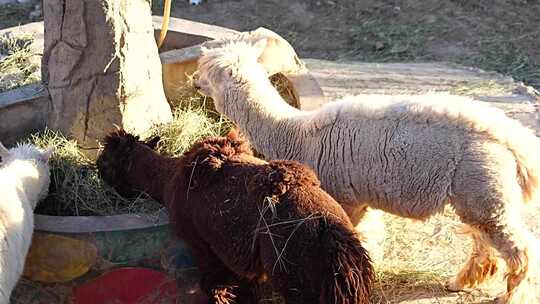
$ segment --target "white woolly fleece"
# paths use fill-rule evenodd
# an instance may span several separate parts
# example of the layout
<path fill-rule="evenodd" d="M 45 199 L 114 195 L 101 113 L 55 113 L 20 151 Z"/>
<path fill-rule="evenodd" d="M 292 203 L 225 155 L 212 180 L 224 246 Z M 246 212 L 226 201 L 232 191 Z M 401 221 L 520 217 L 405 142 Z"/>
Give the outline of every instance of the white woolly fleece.
<path fill-rule="evenodd" d="M 47 195 L 50 179 L 49 167 L 47 163 L 50 153 L 41 151 L 33 146 L 26 144 L 15 147 L 7 152 L 0 147 L 0 155 L 2 159 L 0 166 L 0 287 L 0 303 L 8 303 L 12 291 L 23 272 L 26 256 L 32 240 L 34 218 L 33 211 L 38 201 Z"/>
<path fill-rule="evenodd" d="M 363 218 L 367 206 L 400 216 L 417 219 L 425 219 L 443 210 L 446 204 L 450 204 L 462 221 L 481 237 L 474 238 L 475 248 L 494 248 L 507 263 L 507 281 L 509 293 L 503 294 L 501 304 L 539 303 L 533 291 L 540 257 L 537 241 L 523 223 L 519 212 L 524 202 L 538 201 L 540 197 L 540 140 L 528 129 L 499 110 L 469 98 L 442 94 L 387 96 L 382 95 L 352 96 L 325 105 L 314 111 L 300 111 L 287 104 L 268 80 L 262 66 L 256 61 L 264 44 L 231 42 L 203 54 L 199 62 L 199 74 L 205 92 L 213 98 L 218 111 L 232 119 L 247 136 L 256 149 L 270 159 L 286 159 L 299 161 L 312 167 L 318 175 L 324 189 L 340 203 L 356 225 Z M 469 260 L 450 285 L 455 289 L 467 287 L 470 282 L 480 282 L 486 278 L 485 269 L 479 268 L 490 263 L 489 254 L 480 256 L 473 252 Z M 368 232 L 365 236 L 368 240 L 378 235 Z"/>

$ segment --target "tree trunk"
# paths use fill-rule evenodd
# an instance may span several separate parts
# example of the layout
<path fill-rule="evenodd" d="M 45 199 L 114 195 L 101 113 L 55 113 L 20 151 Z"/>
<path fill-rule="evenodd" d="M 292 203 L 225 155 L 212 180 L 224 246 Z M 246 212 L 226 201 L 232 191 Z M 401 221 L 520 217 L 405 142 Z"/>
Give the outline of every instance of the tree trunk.
<path fill-rule="evenodd" d="M 48 123 L 49 128 L 59 130 L 69 137 L 76 139 L 85 147 L 96 147 L 96 141 L 101 139 L 117 126 L 122 127 L 131 132 L 144 136 L 153 124 L 168 122 L 173 118 L 163 90 L 161 66 L 152 26 L 150 3 L 146 0 L 44 0 L 43 8 L 45 29 L 42 67 L 43 81 L 48 88 L 52 100 Z"/>

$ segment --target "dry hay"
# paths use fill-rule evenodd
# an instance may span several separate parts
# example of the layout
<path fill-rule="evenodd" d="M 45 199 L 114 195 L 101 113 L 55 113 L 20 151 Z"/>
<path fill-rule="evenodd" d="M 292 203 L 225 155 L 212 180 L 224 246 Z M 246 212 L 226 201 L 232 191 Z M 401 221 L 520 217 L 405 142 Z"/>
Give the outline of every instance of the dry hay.
<path fill-rule="evenodd" d="M 198 140 L 208 137 L 218 136 L 222 136 L 228 133 L 232 127 L 232 123 L 224 118 L 209 110 L 202 104 L 192 104 L 184 103 L 182 108 L 176 109 L 173 113 L 174 118 L 172 122 L 164 125 L 158 126 L 152 131 L 152 136 L 159 136 L 160 140 L 157 147 L 157 151 L 172 156 L 180 156 Z"/>
<path fill-rule="evenodd" d="M 0 35 L 0 92 L 14 89 L 29 84 L 37 82 L 40 80 L 40 56 L 33 51 L 31 47 L 34 39 L 32 35 L 26 35 L 14 37 L 10 35 L 6 34 L 4 35 Z"/>
<path fill-rule="evenodd" d="M 191 107 L 196 106 L 200 106 L 208 109 L 210 115 L 214 118 L 220 115 L 216 112 L 212 98 L 203 95 L 195 89 L 193 84 L 197 77 L 197 73 L 190 75 L 186 75 L 186 82 L 179 85 L 173 89 L 173 93 L 174 97 L 169 102 L 172 108 L 185 108 L 187 103 Z M 296 108 L 300 108 L 300 102 L 299 97 L 295 90 L 292 82 L 282 73 L 278 73 L 269 77 L 270 81 L 285 101 Z"/>
<path fill-rule="evenodd" d="M 152 213 L 158 211 L 161 206 L 143 194 L 136 198 L 128 199 L 121 196 L 99 178 L 95 163 L 85 156 L 75 141 L 67 139 L 58 133 L 50 130 L 45 131 L 31 136 L 28 141 L 42 148 L 55 147 L 55 152 L 50 160 L 51 174 L 51 182 L 48 197 L 37 205 L 36 213 L 42 214 L 67 216 L 72 215 L 82 216 L 97 215 L 109 215 L 127 213 Z"/>

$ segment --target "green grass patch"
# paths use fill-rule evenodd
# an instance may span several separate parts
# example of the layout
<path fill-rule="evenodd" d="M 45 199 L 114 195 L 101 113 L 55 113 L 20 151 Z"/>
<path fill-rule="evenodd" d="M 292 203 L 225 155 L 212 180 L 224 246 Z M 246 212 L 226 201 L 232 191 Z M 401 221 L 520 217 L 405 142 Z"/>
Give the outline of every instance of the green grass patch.
<path fill-rule="evenodd" d="M 354 48 L 348 56 L 352 56 L 356 59 L 364 61 L 382 62 L 397 61 L 410 61 L 415 60 L 425 55 L 424 45 L 430 32 L 429 27 L 401 24 L 390 24 L 385 21 L 377 20 L 371 20 L 350 28 L 351 36 L 355 43 Z"/>
<path fill-rule="evenodd" d="M 508 39 L 500 34 L 491 33 L 486 35 L 478 41 L 478 52 L 472 56 L 458 60 L 458 63 L 478 67 L 485 70 L 493 71 L 512 76 L 515 80 L 523 82 L 537 87 L 540 86 L 540 66 L 532 61 L 532 59 L 517 46 L 514 41 Z"/>
<path fill-rule="evenodd" d="M 369 20 L 350 28 L 350 34 L 353 46 L 351 51 L 342 57 L 371 62 L 427 61 L 435 59 L 428 49 L 428 44 L 449 31 L 448 25 L 420 22 L 413 24 L 399 23 L 395 24 L 380 20 Z M 481 33 L 480 39 L 468 43 L 467 54 L 456 54 L 447 60 L 463 65 L 472 66 L 488 71 L 492 71 L 511 76 L 516 80 L 540 88 L 540 63 L 535 61 L 522 50 L 520 46 L 528 36 L 521 37 L 510 37 L 504 34 L 494 32 L 492 33 Z"/>
<path fill-rule="evenodd" d="M 35 3 L 28 3 L 22 4 L 18 3 L 16 4 L 11 4 L 5 5 L 0 7 L 0 28 L 6 28 L 20 25 L 26 23 L 30 22 L 29 17 L 30 12 L 34 9 Z"/>
<path fill-rule="evenodd" d="M 460 95 L 483 95 L 496 94 L 498 93 L 503 94 L 511 90 L 510 85 L 504 85 L 499 82 L 492 80 L 487 81 L 475 81 L 477 82 L 466 81 L 460 82 L 451 88 L 450 93 Z"/>

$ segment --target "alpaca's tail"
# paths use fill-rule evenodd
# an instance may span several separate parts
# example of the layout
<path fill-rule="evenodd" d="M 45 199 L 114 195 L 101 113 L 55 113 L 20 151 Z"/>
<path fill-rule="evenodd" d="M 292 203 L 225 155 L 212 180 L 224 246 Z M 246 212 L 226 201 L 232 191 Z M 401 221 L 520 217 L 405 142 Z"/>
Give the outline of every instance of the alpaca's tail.
<path fill-rule="evenodd" d="M 533 131 L 524 126 L 518 121 L 508 116 L 502 110 L 471 99 L 467 97 L 436 93 L 424 95 L 410 106 L 409 113 L 417 113 L 418 118 L 424 119 L 436 117 L 440 120 L 446 119 L 470 132 L 486 135 L 508 149 L 514 155 L 517 167 L 518 181 L 522 191 L 522 198 L 524 202 L 538 202 L 540 198 L 540 141 Z"/>
<path fill-rule="evenodd" d="M 468 126 L 479 133 L 486 134 L 494 140 L 507 148 L 515 157 L 517 168 L 518 182 L 522 190 L 522 198 L 524 202 L 538 202 L 540 199 L 540 141 L 532 130 L 524 126 L 519 121 L 509 117 L 502 110 L 486 105 L 481 102 L 474 102 L 468 98 L 452 96 L 452 106 L 432 106 L 433 111 L 444 113 L 462 126 Z"/>
<path fill-rule="evenodd" d="M 372 283 L 374 279 L 374 270 L 366 250 L 363 248 L 358 234 L 353 231 L 348 230 L 343 226 L 330 226 L 326 231 L 323 242 L 328 245 L 330 260 L 328 262 L 331 272 L 323 281 L 323 285 L 321 289 L 320 304 L 360 304 L 369 303 L 371 292 Z"/>
<path fill-rule="evenodd" d="M 524 127 L 515 120 L 515 126 L 510 133 L 508 132 L 503 144 L 512 152 L 516 160 L 518 180 L 522 190 L 523 200 L 526 202 L 540 202 L 540 139 L 530 130 Z"/>
<path fill-rule="evenodd" d="M 509 117 L 499 110 L 495 111 L 488 109 L 484 116 L 490 116 L 490 119 L 485 119 L 484 125 L 479 129 L 511 152 L 515 159 L 517 174 L 517 181 L 521 188 L 522 199 L 525 203 L 532 202 L 540 202 L 540 140 L 530 129 L 523 126 L 520 122 Z"/>

